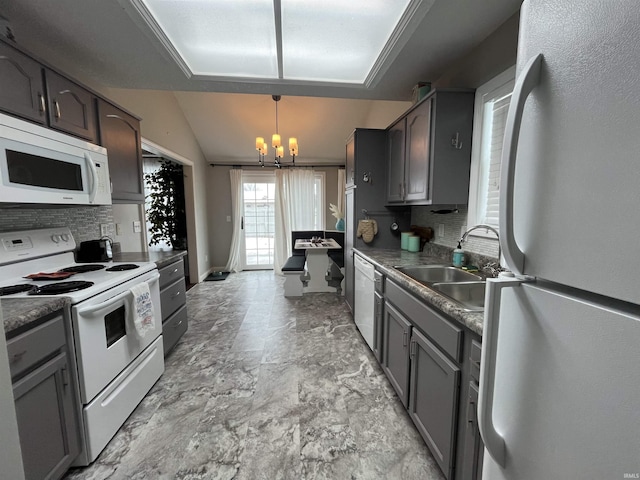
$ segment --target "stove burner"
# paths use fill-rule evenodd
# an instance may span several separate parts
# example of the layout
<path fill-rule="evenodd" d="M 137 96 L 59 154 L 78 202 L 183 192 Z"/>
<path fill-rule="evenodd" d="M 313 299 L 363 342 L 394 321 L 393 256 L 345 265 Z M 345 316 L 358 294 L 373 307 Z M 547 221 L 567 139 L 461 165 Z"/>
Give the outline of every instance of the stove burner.
<path fill-rule="evenodd" d="M 91 264 L 87 264 L 85 265 L 77 265 L 69 267 L 59 270 L 61 272 L 84 273 L 98 270 L 105 268 L 105 265 Z"/>
<path fill-rule="evenodd" d="M 130 270 L 134 269 L 139 268 L 139 265 L 131 264 L 123 264 L 121 265 L 116 265 L 112 267 L 106 269 L 106 271 L 121 271 Z"/>
<path fill-rule="evenodd" d="M 0 288 L 0 296 L 2 296 L 29 291 L 36 288 L 32 285 L 23 284 L 19 285 L 14 285 Z"/>
<path fill-rule="evenodd" d="M 35 288 L 31 291 L 29 291 L 29 295 L 43 295 L 68 293 L 88 288 L 94 285 L 94 282 L 80 281 L 70 281 L 64 282 L 44 285 Z"/>

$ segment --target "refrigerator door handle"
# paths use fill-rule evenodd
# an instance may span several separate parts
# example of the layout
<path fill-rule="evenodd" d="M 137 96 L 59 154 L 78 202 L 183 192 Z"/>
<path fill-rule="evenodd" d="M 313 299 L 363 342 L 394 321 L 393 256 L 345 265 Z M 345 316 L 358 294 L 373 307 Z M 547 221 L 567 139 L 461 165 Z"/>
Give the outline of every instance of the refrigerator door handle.
<path fill-rule="evenodd" d="M 485 310 L 481 359 L 478 410 L 478 426 L 486 448 L 491 456 L 500 466 L 505 467 L 505 440 L 495 429 L 493 419 L 493 402 L 495 383 L 496 360 L 499 326 L 500 305 L 502 289 L 516 287 L 522 284 L 526 280 L 513 278 L 506 278 L 487 279 L 485 301 Z"/>
<path fill-rule="evenodd" d="M 515 273 L 523 274 L 524 264 L 524 254 L 519 248 L 515 241 L 513 220 L 514 200 L 514 176 L 518 141 L 525 103 L 533 88 L 539 84 L 541 66 L 543 55 L 539 54 L 527 62 L 515 85 L 507 117 L 501 163 L 501 177 L 500 191 L 502 192 L 499 205 L 499 225 L 501 248 L 508 267 Z"/>

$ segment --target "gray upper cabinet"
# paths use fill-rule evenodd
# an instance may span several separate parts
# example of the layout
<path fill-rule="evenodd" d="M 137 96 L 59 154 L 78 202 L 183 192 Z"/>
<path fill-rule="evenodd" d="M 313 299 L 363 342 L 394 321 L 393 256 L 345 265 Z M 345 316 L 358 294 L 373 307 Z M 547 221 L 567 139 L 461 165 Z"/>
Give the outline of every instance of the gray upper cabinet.
<path fill-rule="evenodd" d="M 404 202 L 405 165 L 405 131 L 406 119 L 403 118 L 388 129 L 388 187 L 387 198 L 388 202 Z"/>
<path fill-rule="evenodd" d="M 411 371 L 409 403 L 409 414 L 448 480 L 453 478 L 455 455 L 455 438 L 457 426 L 459 387 L 460 383 L 461 369 L 452 362 L 430 341 L 416 329 L 413 329 L 411 340 Z"/>
<path fill-rule="evenodd" d="M 429 152 L 430 140 L 431 106 L 433 99 L 430 99 L 421 103 L 419 107 L 409 113 L 406 118 L 406 126 L 405 183 L 404 200 L 408 202 L 423 202 L 429 199 L 428 191 L 429 165 L 430 156 Z"/>
<path fill-rule="evenodd" d="M 471 155 L 471 140 L 473 116 L 473 102 L 474 96 L 472 92 L 438 90 L 433 92 L 387 129 L 388 180 L 387 189 L 387 203 L 392 204 L 425 205 L 438 204 L 466 204 L 468 200 L 469 174 Z"/>
<path fill-rule="evenodd" d="M 346 144 L 345 165 L 345 175 L 346 187 L 351 187 L 355 185 L 355 140 L 353 137 L 348 140 Z"/>
<path fill-rule="evenodd" d="M 0 110 L 42 124 L 46 124 L 46 112 L 45 93 L 42 74 L 42 68 L 39 63 L 9 46 L 0 42 Z"/>
<path fill-rule="evenodd" d="M 48 103 L 49 124 L 51 128 L 80 137 L 95 143 L 97 139 L 96 121 L 95 98 L 92 93 L 66 78 L 48 69 L 45 69 Z"/>
<path fill-rule="evenodd" d="M 112 199 L 114 203 L 144 203 L 144 196 L 140 124 L 139 120 L 105 101 L 99 98 L 98 103 L 99 122 L 100 144 L 108 149 L 109 167 L 112 185 Z"/>

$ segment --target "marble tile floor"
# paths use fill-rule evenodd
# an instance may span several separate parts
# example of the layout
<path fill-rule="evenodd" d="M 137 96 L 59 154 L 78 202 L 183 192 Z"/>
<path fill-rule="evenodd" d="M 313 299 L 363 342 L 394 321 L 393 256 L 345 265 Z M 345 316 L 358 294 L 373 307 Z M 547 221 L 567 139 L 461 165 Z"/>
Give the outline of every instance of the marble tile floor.
<path fill-rule="evenodd" d="M 268 271 L 233 273 L 225 281 L 200 283 L 188 292 L 189 329 L 166 360 L 166 371 L 94 463 L 87 468 L 70 470 L 66 478 L 76 480 L 132 479 L 401 479 L 440 480 L 444 478 L 374 357 L 358 333 L 342 297 L 335 294 L 312 294 L 288 299 L 283 297 L 283 279 Z"/>

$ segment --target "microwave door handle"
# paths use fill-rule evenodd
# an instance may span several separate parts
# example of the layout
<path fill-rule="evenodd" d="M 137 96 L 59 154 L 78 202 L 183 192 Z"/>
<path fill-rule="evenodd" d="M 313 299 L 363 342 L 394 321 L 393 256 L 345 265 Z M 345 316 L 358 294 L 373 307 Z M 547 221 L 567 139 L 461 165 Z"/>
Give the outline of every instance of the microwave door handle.
<path fill-rule="evenodd" d="M 78 309 L 78 314 L 82 316 L 91 316 L 95 315 L 100 312 L 109 308 L 113 305 L 132 293 L 128 290 L 121 293 L 112 298 L 108 299 L 107 303 L 101 303 L 97 305 L 87 306 L 87 307 Z M 159 273 L 155 272 L 153 276 L 147 281 L 148 285 L 150 286 L 158 281 L 160 277 Z"/>
<path fill-rule="evenodd" d="M 91 157 L 87 151 L 84 154 L 85 161 L 88 166 L 91 173 L 91 187 L 89 195 L 89 203 L 93 204 L 97 193 L 98 179 L 98 174 L 93 161 Z"/>

